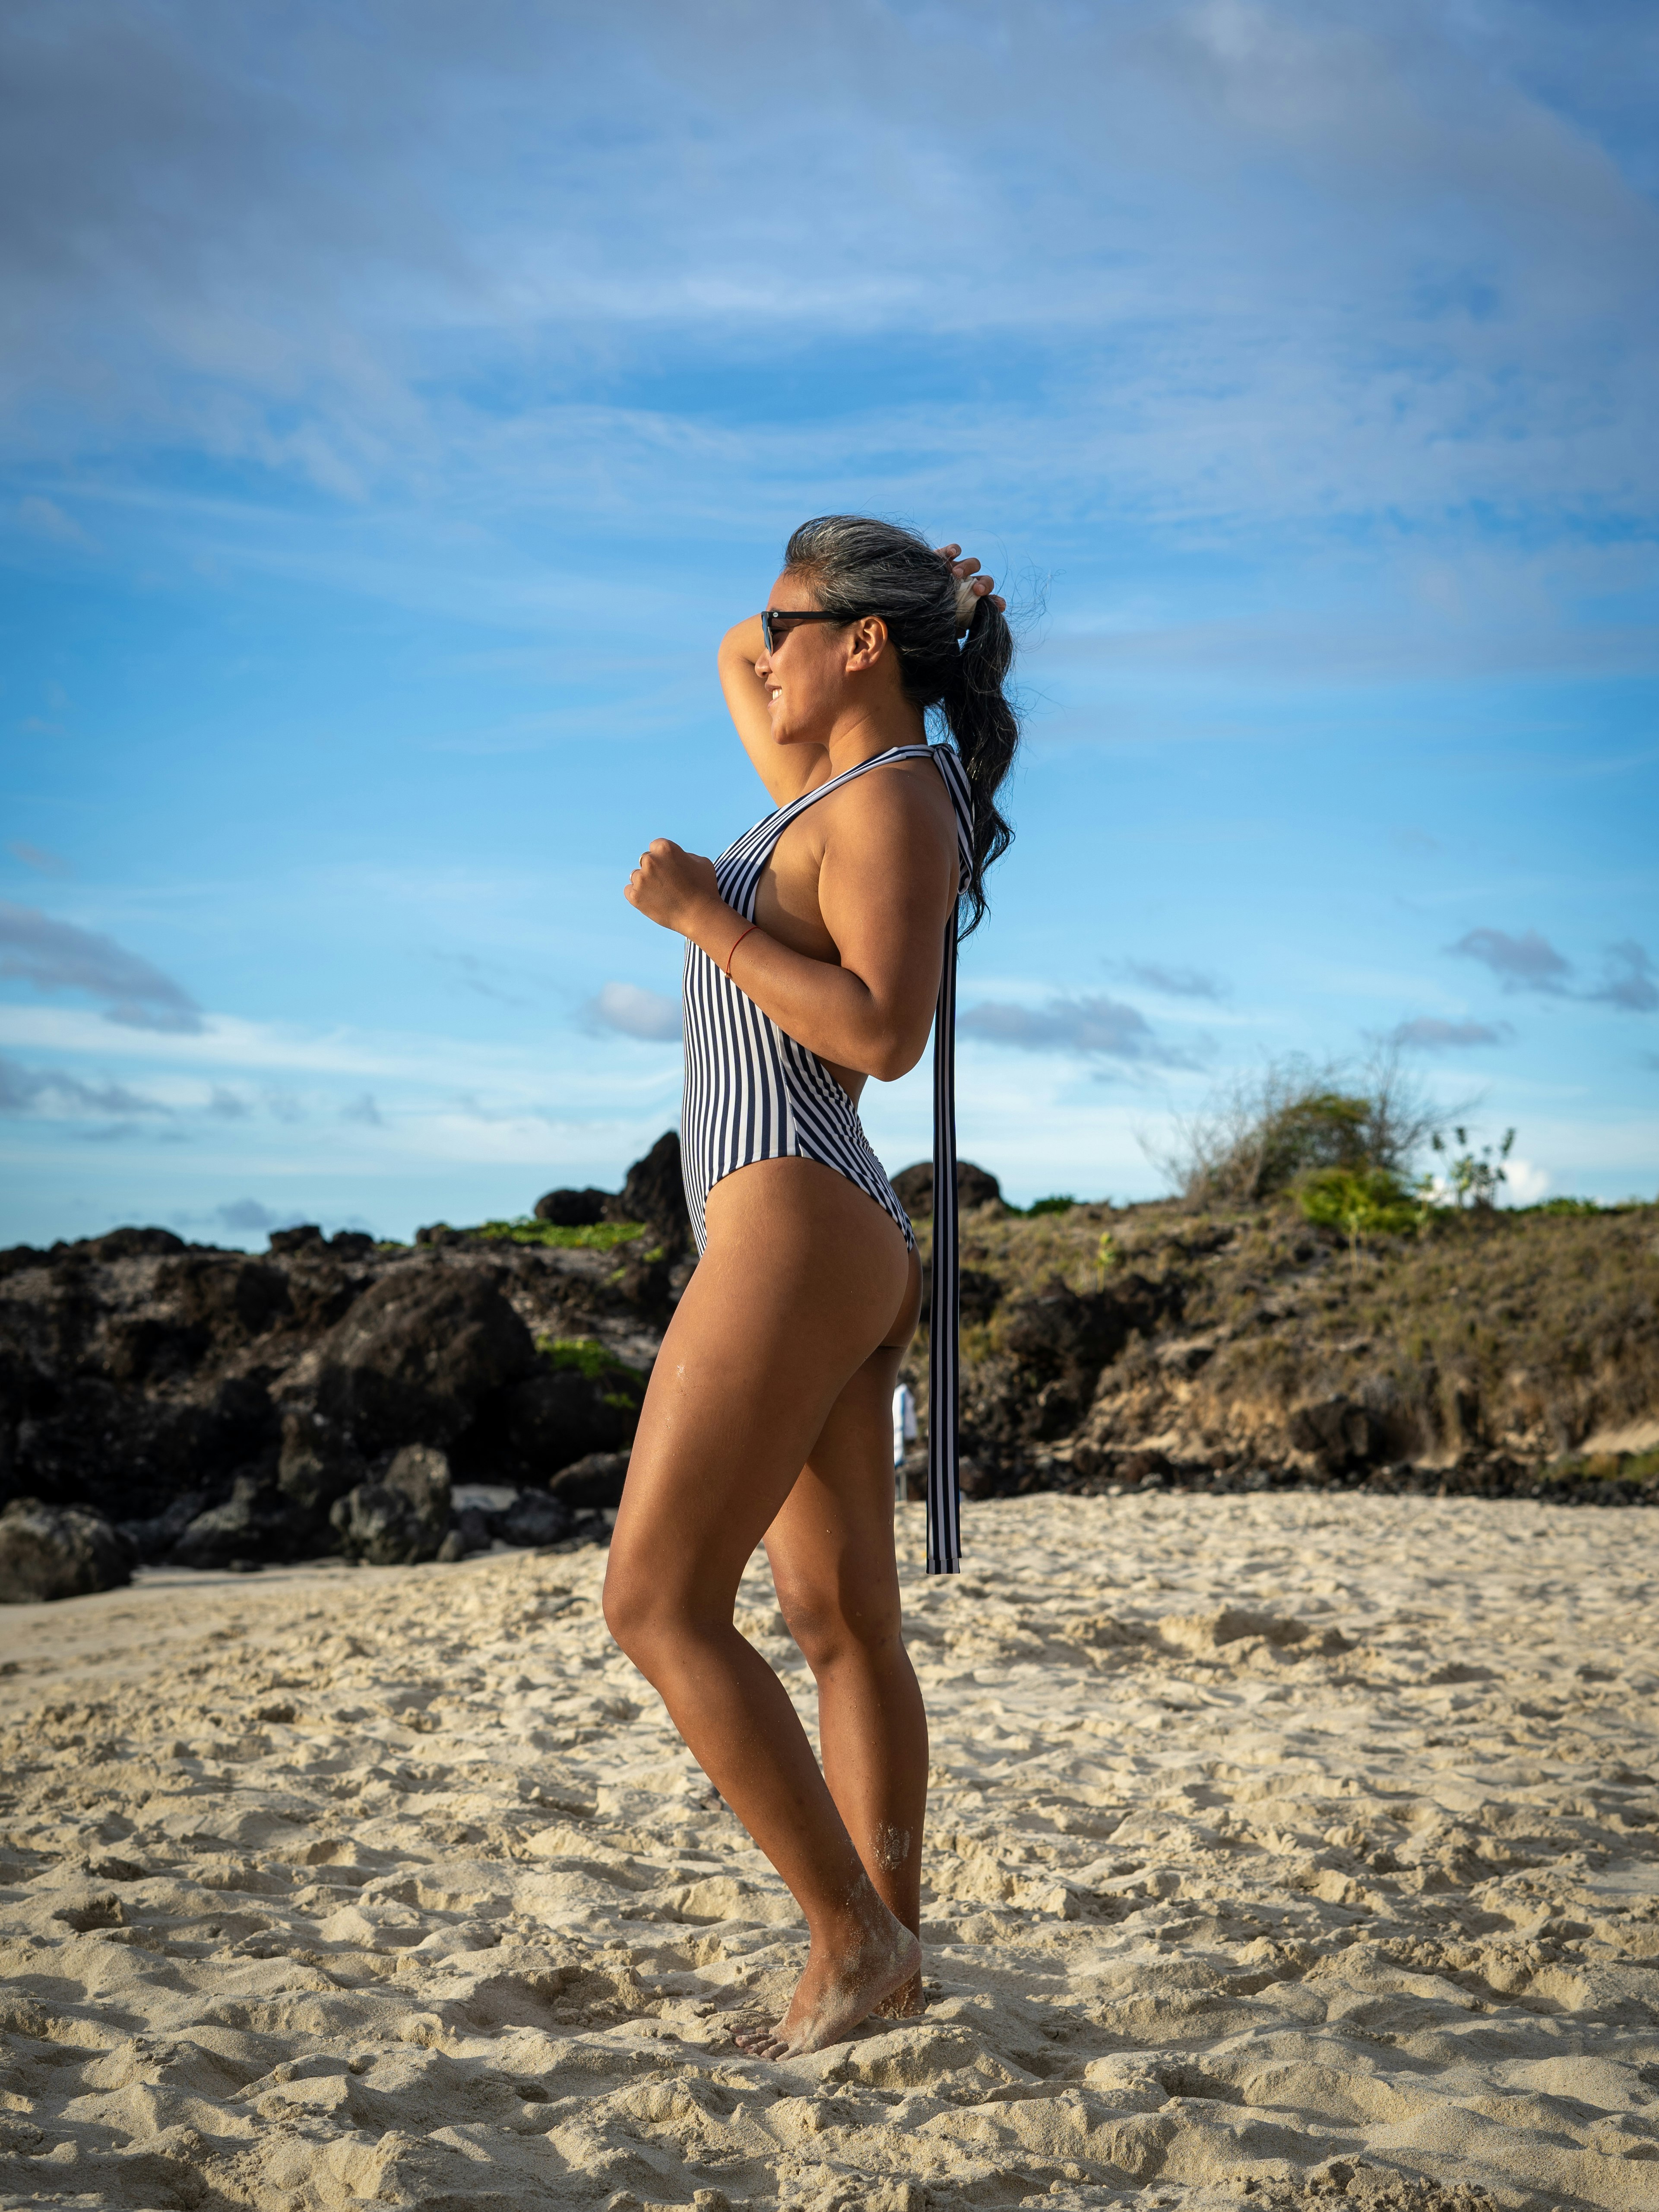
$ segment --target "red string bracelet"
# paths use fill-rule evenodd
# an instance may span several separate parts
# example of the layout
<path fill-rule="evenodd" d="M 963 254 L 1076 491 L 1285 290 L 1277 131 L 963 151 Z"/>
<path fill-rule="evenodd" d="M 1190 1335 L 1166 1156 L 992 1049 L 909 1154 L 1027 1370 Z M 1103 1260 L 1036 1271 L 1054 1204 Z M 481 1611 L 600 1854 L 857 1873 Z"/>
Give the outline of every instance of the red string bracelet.
<path fill-rule="evenodd" d="M 725 964 L 725 971 L 730 980 L 732 970 L 732 963 L 737 951 L 748 934 L 753 933 L 759 925 L 752 924 L 741 933 L 731 949 Z"/>

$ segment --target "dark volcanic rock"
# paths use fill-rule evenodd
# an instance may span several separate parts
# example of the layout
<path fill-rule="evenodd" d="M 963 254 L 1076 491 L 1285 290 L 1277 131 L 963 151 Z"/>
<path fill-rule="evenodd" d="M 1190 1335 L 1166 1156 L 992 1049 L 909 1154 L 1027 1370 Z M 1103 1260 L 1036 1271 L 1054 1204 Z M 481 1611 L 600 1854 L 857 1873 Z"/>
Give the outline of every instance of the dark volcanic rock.
<path fill-rule="evenodd" d="M 643 1222 L 672 1260 L 690 1242 L 690 1224 L 684 1195 L 680 1139 L 678 1132 L 670 1131 L 659 1139 L 647 1155 L 629 1168 L 621 1194 L 606 1201 L 605 1218 Z"/>
<path fill-rule="evenodd" d="M 959 1270 L 959 1317 L 964 1326 L 988 1321 L 1002 1300 L 1002 1287 L 993 1274 L 965 1267 Z M 922 1276 L 922 1292 L 919 1323 L 922 1326 L 931 1326 L 932 1298 L 931 1270 L 924 1267 Z"/>
<path fill-rule="evenodd" d="M 569 1533 L 572 1523 L 571 1510 L 559 1498 L 544 1491 L 529 1489 L 523 1491 L 498 1523 L 501 1540 L 512 1546 L 533 1548 L 556 1543 Z"/>
<path fill-rule="evenodd" d="M 1097 1292 L 1077 1292 L 1055 1276 L 1041 1291 L 1015 1299 L 1001 1310 L 1000 1323 L 1004 1355 L 963 1390 L 963 1431 L 981 1465 L 981 1496 L 1004 1486 L 999 1468 L 1007 1468 L 1011 1484 L 1024 1455 L 1032 1447 L 1054 1442 L 1075 1429 L 1093 1399 L 1102 1370 L 1122 1352 L 1133 1331 L 1150 1332 L 1178 1300 L 1178 1291 L 1126 1272 Z"/>
<path fill-rule="evenodd" d="M 178 1255 L 186 1250 L 185 1242 L 173 1232 L 159 1227 L 125 1227 L 117 1229 L 92 1242 L 88 1248 L 100 1260 L 106 1262 L 136 1257 Z"/>
<path fill-rule="evenodd" d="M 624 1368 L 611 1367 L 592 1376 L 574 1367 L 544 1366 L 534 1376 L 496 1393 L 477 1423 L 457 1442 L 457 1458 L 468 1480 L 509 1482 L 536 1487 L 544 1486 L 557 1472 L 592 1454 L 614 1454 L 631 1440 L 647 1379 Z"/>
<path fill-rule="evenodd" d="M 592 1226 L 605 1218 L 605 1208 L 614 1194 L 591 1187 L 584 1188 L 562 1188 L 550 1191 L 538 1200 L 533 1210 L 536 1218 L 554 1225 L 564 1227 Z"/>
<path fill-rule="evenodd" d="M 336 1503 L 330 1516 L 344 1551 L 373 1565 L 397 1565 L 434 1558 L 444 1540 L 450 1516 L 452 1489 L 449 1462 L 444 1452 L 417 1443 L 398 1451 L 380 1480 L 360 1485 Z"/>
<path fill-rule="evenodd" d="M 41 1602 L 88 1594 L 126 1584 L 131 1580 L 131 1551 L 125 1541 L 106 1519 L 83 1510 L 52 1507 L 31 1498 L 16 1499 L 0 1516 L 0 1603 Z"/>
<path fill-rule="evenodd" d="M 192 1522 L 209 1507 L 209 1496 L 200 1490 L 183 1493 L 171 1500 L 161 1513 L 147 1517 L 118 1523 L 119 1533 L 131 1547 L 137 1563 L 154 1564 L 170 1559 Z"/>
<path fill-rule="evenodd" d="M 93 1375 L 40 1388 L 51 1407 L 21 1420 L 15 1433 L 15 1488 L 55 1502 L 89 1504 L 116 1521 L 159 1513 L 173 1497 L 252 1462 L 276 1441 L 276 1419 L 266 1385 L 258 1374 L 232 1375 L 205 1386 L 199 1395 L 187 1399 L 146 1396 Z"/>
<path fill-rule="evenodd" d="M 454 1559 L 489 1549 L 501 1516 L 488 1513 L 477 1506 L 469 1506 L 456 1512 L 449 1532 L 438 1553 L 441 1559 Z"/>
<path fill-rule="evenodd" d="M 314 1516 L 295 1505 L 265 1470 L 251 1470 L 234 1478 L 230 1498 L 195 1516 L 179 1538 L 171 1556 L 175 1564 L 202 1569 L 223 1567 L 237 1563 L 283 1562 L 310 1555 L 316 1551 Z"/>
<path fill-rule="evenodd" d="M 105 1370 L 110 1379 L 120 1384 L 161 1382 L 190 1373 L 209 1345 L 209 1333 L 200 1326 L 150 1315 L 124 1316 L 112 1322 L 106 1330 Z"/>
<path fill-rule="evenodd" d="M 627 1453 L 602 1451 L 586 1455 L 552 1476 L 548 1486 L 552 1495 L 573 1510 L 614 1509 L 620 1504 L 629 1462 Z"/>
<path fill-rule="evenodd" d="M 156 1274 L 155 1294 L 173 1303 L 186 1323 L 204 1327 L 217 1335 L 235 1339 L 258 1336 L 274 1326 L 290 1310 L 288 1286 L 284 1273 L 264 1261 L 221 1254 L 191 1254 L 167 1262 Z"/>
<path fill-rule="evenodd" d="M 428 1263 L 386 1275 L 361 1297 L 324 1341 L 317 1403 L 328 1416 L 349 1431 L 360 1449 L 370 1455 L 413 1441 L 447 1444 L 466 1427 L 482 1398 L 535 1372 L 537 1361 L 531 1334 L 489 1273 Z"/>
<path fill-rule="evenodd" d="M 337 1500 L 369 1478 L 369 1470 L 349 1434 L 313 1407 L 290 1408 L 283 1417 L 276 1480 L 278 1488 L 320 1534 L 328 1524 L 328 1514 Z"/>
<path fill-rule="evenodd" d="M 1091 1386 L 1100 1370 L 1122 1349 L 1133 1328 L 1147 1326 L 1156 1317 L 1157 1302 L 1150 1285 L 1129 1276 L 1106 1291 L 1078 1293 L 1055 1278 L 1040 1292 L 1016 1300 L 1006 1311 L 1002 1325 L 1005 1345 L 1022 1367 L 1040 1380 L 1064 1379 Z"/>
<path fill-rule="evenodd" d="M 1301 1406 L 1291 1413 L 1289 1427 L 1290 1441 L 1295 1449 L 1315 1455 L 1323 1468 L 1333 1472 L 1371 1460 L 1381 1440 L 1368 1409 L 1361 1405 L 1340 1397 Z"/>
<path fill-rule="evenodd" d="M 931 1161 L 923 1161 L 906 1168 L 892 1178 L 892 1186 L 906 1212 L 913 1219 L 930 1216 L 933 1210 L 933 1167 Z M 975 1207 L 1001 1199 L 999 1179 L 971 1162 L 958 1160 L 957 1173 L 957 1200 L 959 1209 Z"/>

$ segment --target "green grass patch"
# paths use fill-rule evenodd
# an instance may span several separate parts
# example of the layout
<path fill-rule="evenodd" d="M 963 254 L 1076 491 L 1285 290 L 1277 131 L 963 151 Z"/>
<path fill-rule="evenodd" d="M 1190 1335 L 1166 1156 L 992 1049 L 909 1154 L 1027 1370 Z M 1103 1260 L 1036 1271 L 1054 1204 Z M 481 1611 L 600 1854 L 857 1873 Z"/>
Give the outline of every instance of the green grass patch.
<path fill-rule="evenodd" d="M 1659 1478 L 1659 1448 L 1638 1453 L 1581 1455 L 1562 1461 L 1546 1471 L 1546 1480 L 1565 1485 L 1585 1481 L 1611 1481 L 1644 1483 Z"/>
<path fill-rule="evenodd" d="M 580 1226 L 562 1226 L 522 1216 L 515 1219 L 488 1222 L 464 1233 L 518 1245 L 555 1249 L 608 1251 L 644 1235 L 646 1224 L 632 1222 L 608 1222 Z"/>
<path fill-rule="evenodd" d="M 644 1379 L 596 1339 L 583 1337 L 573 1339 L 543 1338 L 537 1340 L 537 1352 L 556 1369 L 577 1372 L 593 1383 L 624 1380 L 637 1384 Z M 611 1401 L 632 1406 L 635 1400 L 624 1397 Z"/>
<path fill-rule="evenodd" d="M 1074 1208 L 1079 1202 L 1074 1196 L 1068 1194 L 1055 1194 L 1041 1198 L 1023 1211 L 1026 1218 L 1036 1218 L 1043 1215 L 1065 1213 Z"/>

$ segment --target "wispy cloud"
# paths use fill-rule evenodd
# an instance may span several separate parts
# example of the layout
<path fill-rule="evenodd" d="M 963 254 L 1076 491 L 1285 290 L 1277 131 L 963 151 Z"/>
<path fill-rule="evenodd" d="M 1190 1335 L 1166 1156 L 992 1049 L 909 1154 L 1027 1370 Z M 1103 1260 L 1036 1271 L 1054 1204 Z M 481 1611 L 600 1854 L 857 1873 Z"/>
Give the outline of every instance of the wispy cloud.
<path fill-rule="evenodd" d="M 1453 1020 L 1431 1017 L 1419 1017 L 1400 1024 L 1391 1034 L 1391 1041 L 1399 1046 L 1432 1051 L 1496 1046 L 1511 1040 L 1515 1032 L 1508 1023 L 1488 1024 L 1472 1019 Z"/>
<path fill-rule="evenodd" d="M 683 1019 L 678 1002 L 659 993 L 623 982 L 607 981 L 583 1010 L 589 1024 L 636 1038 L 656 1042 L 670 1042 L 679 1038 Z"/>
<path fill-rule="evenodd" d="M 186 991 L 147 960 L 124 949 L 109 938 L 52 918 L 39 910 L 0 901 L 0 975 L 22 978 L 44 991 L 78 990 L 101 1002 L 107 1020 L 136 1028 L 196 1033 L 204 1027 L 200 1010 Z"/>
<path fill-rule="evenodd" d="M 62 1070 L 33 1070 L 0 1057 L 0 1113 L 13 1115 L 46 1113 L 65 1115 L 128 1118 L 137 1115 L 166 1115 L 171 1111 L 166 1104 L 114 1081 L 88 1083 Z"/>
<path fill-rule="evenodd" d="M 507 971 L 470 953 L 433 951 L 431 957 L 441 963 L 459 987 L 485 999 L 520 1011 L 528 1008 L 533 1001 L 517 992 L 506 990 L 495 978 Z"/>
<path fill-rule="evenodd" d="M 78 522 L 53 501 L 38 495 L 24 497 L 18 504 L 17 519 L 21 526 L 33 535 L 62 544 L 85 550 L 95 550 L 94 540 Z"/>
<path fill-rule="evenodd" d="M 14 857 L 35 872 L 60 878 L 70 873 L 69 863 L 58 854 L 25 841 L 10 841 L 7 848 Z"/>
<path fill-rule="evenodd" d="M 1218 1002 L 1227 996 L 1231 988 L 1225 980 L 1209 971 L 1188 967 L 1131 961 L 1121 963 L 1121 972 L 1144 987 L 1165 995 Z"/>
<path fill-rule="evenodd" d="M 1446 949 L 1450 955 L 1474 959 L 1487 967 L 1507 992 L 1529 991 L 1556 996 L 1567 996 L 1567 980 L 1572 973 L 1572 964 L 1539 933 L 1530 929 L 1516 937 L 1493 927 L 1476 927 Z"/>
<path fill-rule="evenodd" d="M 292 1221 L 295 1217 L 279 1213 L 251 1197 L 244 1198 L 219 1205 L 212 1210 L 212 1218 L 227 1229 L 235 1231 L 266 1231 Z"/>
<path fill-rule="evenodd" d="M 1659 1009 L 1659 970 L 1644 947 L 1632 939 L 1609 946 L 1606 957 L 1606 975 L 1601 985 L 1583 994 L 1588 1000 L 1607 1003 L 1630 1012 L 1650 1012 Z"/>
<path fill-rule="evenodd" d="M 1606 948 L 1602 980 L 1594 987 L 1578 989 L 1568 981 L 1576 974 L 1573 964 L 1536 931 L 1528 930 L 1516 938 L 1493 927 L 1474 929 L 1445 950 L 1451 955 L 1474 958 L 1490 969 L 1506 992 L 1528 991 L 1551 996 L 1609 1005 L 1626 1012 L 1646 1013 L 1659 1010 L 1659 971 L 1645 948 L 1634 939 L 1623 939 Z"/>
<path fill-rule="evenodd" d="M 373 1095 L 365 1091 L 341 1109 L 341 1119 L 373 1127 L 384 1127 L 383 1117 Z"/>
<path fill-rule="evenodd" d="M 1188 1069 L 1199 1064 L 1191 1053 L 1161 1039 L 1139 1010 L 1102 994 L 1052 1000 L 1039 1010 L 1009 1002 L 985 1001 L 961 1012 L 958 1026 L 969 1035 L 1026 1051 L 1097 1056 L 1126 1063 Z"/>

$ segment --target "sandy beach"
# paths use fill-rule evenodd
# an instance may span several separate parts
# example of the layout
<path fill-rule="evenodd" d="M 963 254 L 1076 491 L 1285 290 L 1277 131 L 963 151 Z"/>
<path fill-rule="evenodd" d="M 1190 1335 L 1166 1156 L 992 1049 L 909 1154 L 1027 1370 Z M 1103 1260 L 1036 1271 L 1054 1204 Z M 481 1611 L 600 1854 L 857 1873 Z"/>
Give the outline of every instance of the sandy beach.
<path fill-rule="evenodd" d="M 908 1576 L 909 1633 L 933 1724 L 926 2014 L 787 2067 L 746 2060 L 729 2039 L 737 2014 L 783 2003 L 803 1951 L 794 1907 L 680 1747 L 653 1694 L 607 1639 L 597 1603 L 602 1553 L 492 1553 L 456 1566 L 148 1576 L 125 1592 L 0 1613 L 0 1936 L 4 1940 L 0 2202 L 152 2208 L 393 2206 L 477 2212 L 544 2205 L 866 2208 L 1304 2205 L 1659 2208 L 1658 1519 L 1532 1504 L 1296 1495 L 1020 1499 L 967 1508 L 968 1572 L 954 1582 Z M 757 1561 L 738 1620 L 810 1710 L 810 1689 Z M 921 1509 L 907 1507 L 903 1543 L 919 1555 Z"/>

